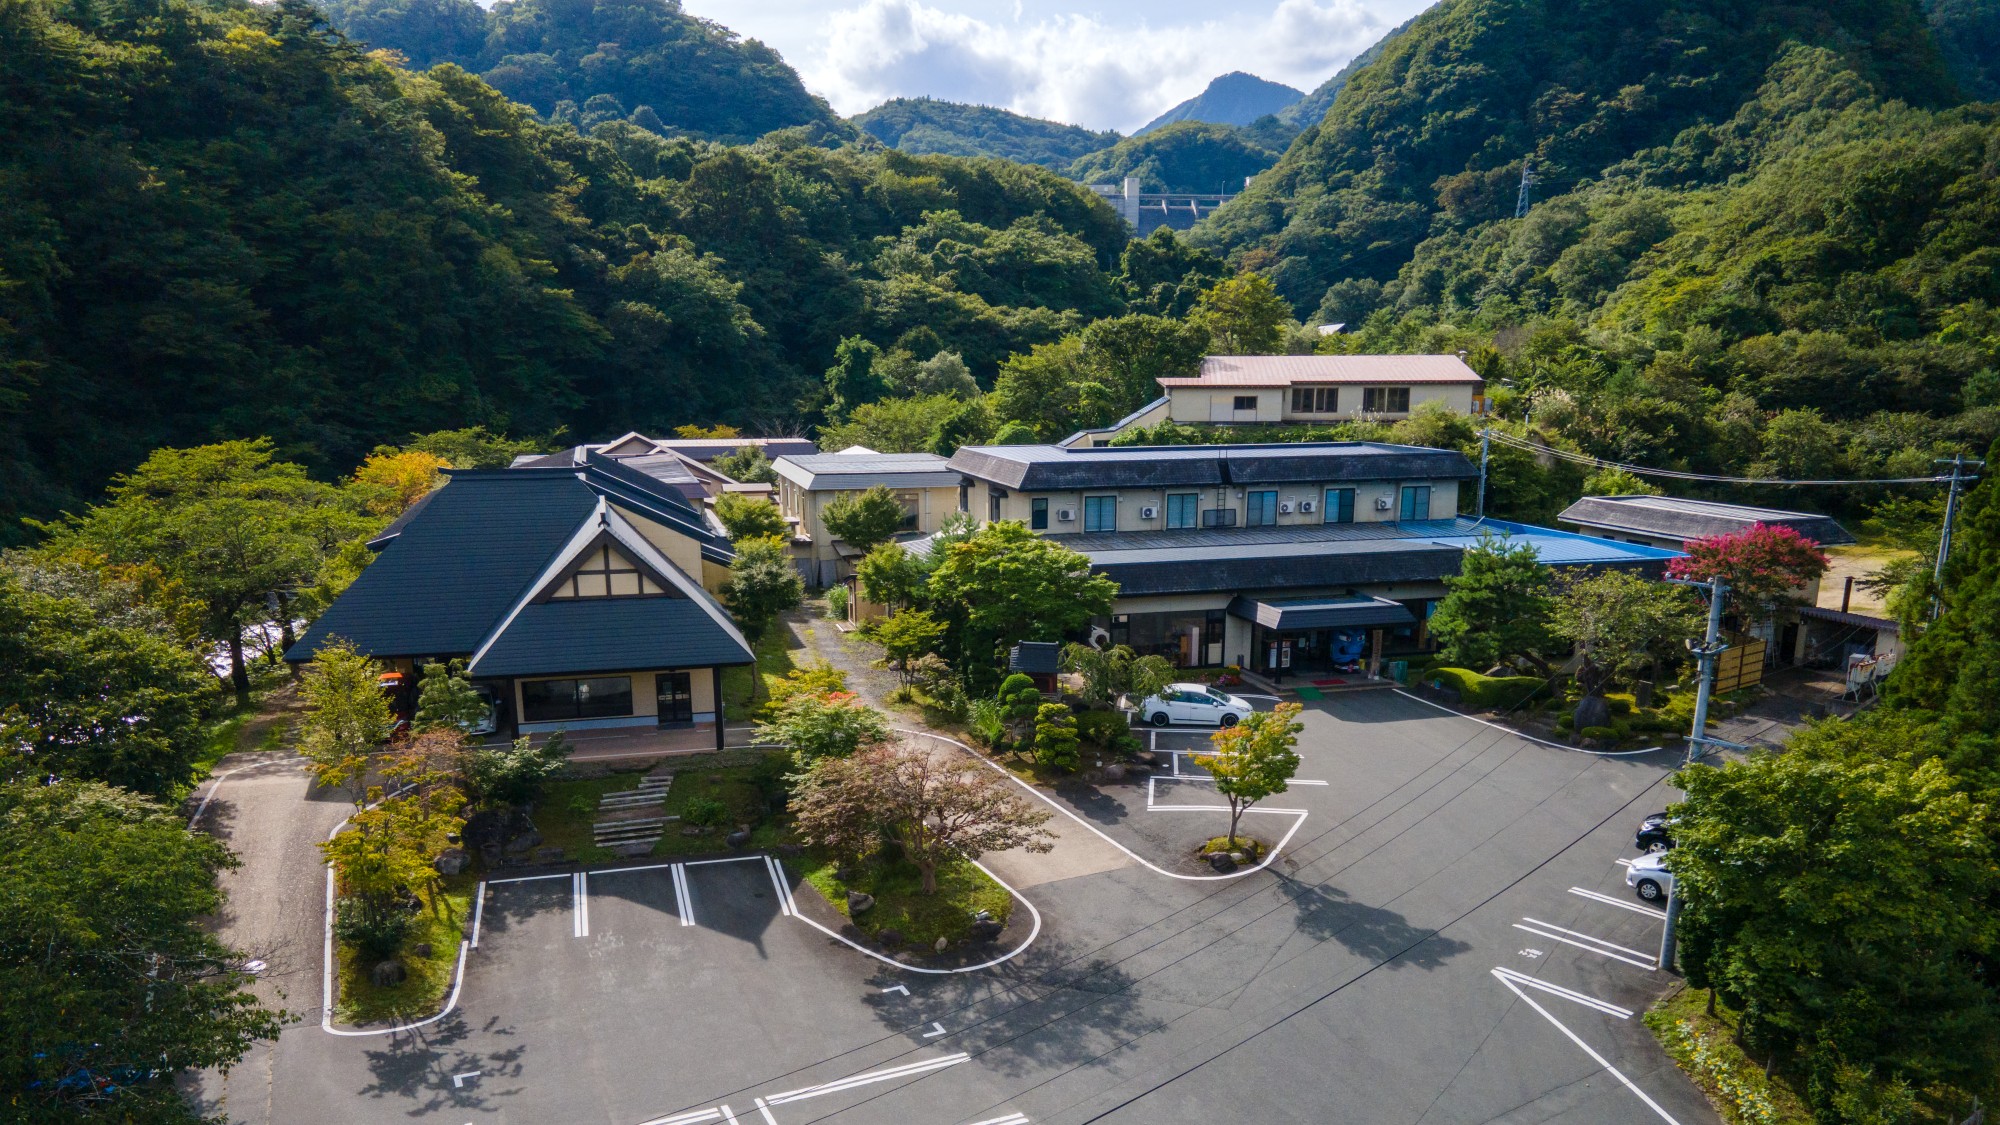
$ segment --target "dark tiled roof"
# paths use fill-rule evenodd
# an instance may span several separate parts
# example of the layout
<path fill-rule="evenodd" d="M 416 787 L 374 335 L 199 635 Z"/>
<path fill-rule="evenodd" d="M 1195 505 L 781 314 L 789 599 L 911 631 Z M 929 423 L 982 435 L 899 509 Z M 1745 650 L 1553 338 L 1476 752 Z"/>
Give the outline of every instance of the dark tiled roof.
<path fill-rule="evenodd" d="M 286 653 L 288 659 L 306 660 L 330 638 L 340 637 L 379 657 L 469 655 L 596 508 L 599 497 L 570 470 L 501 470 L 454 473 L 351 585 Z"/>
<path fill-rule="evenodd" d="M 806 489 L 860 489 L 879 484 L 894 488 L 912 488 L 957 486 L 960 476 L 944 458 L 931 454 L 834 453 L 803 456 L 784 456 L 774 460 L 774 472 Z"/>
<path fill-rule="evenodd" d="M 1009 671 L 1033 674 L 1054 674 L 1060 671 L 1060 645 L 1052 642 L 1022 642 L 1010 647 Z"/>
<path fill-rule="evenodd" d="M 1801 616 L 1859 628 L 1890 632 L 1900 632 L 1900 623 L 1890 619 L 1820 607 L 1797 607 L 1796 612 Z"/>
<path fill-rule="evenodd" d="M 1622 496 L 1614 497 L 1583 497 L 1563 511 L 1557 520 L 1577 525 L 1685 541 L 1742 531 L 1758 523 L 1790 527 L 1822 545 L 1844 545 L 1856 543 L 1855 537 L 1832 518 L 1816 514 L 1661 496 Z"/>
<path fill-rule="evenodd" d="M 1158 447 L 966 446 L 953 455 L 949 464 L 969 475 L 1010 489 L 1027 491 L 1198 486 L 1299 482 L 1477 478 L 1477 469 L 1457 451 L 1369 442 L 1322 442 Z"/>
<path fill-rule="evenodd" d="M 1230 614 L 1270 628 L 1286 630 L 1410 624 L 1416 619 L 1408 608 L 1395 601 L 1367 596 L 1337 598 L 1308 598 L 1261 601 L 1243 597 L 1233 598 L 1227 610 Z"/>
<path fill-rule="evenodd" d="M 479 676 L 507 676 L 604 672 L 679 666 L 694 667 L 751 663 L 750 651 L 718 627 L 698 602 L 686 597 L 553 600 L 525 605 L 481 655 L 470 671 Z"/>

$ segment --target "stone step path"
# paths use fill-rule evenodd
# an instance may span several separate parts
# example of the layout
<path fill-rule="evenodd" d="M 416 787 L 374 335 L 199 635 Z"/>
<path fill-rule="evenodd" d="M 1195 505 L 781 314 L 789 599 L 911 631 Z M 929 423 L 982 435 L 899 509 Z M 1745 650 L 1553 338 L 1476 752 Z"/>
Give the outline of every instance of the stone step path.
<path fill-rule="evenodd" d="M 672 781 L 672 774 L 644 776 L 636 788 L 603 794 L 600 798 L 598 819 L 593 823 L 593 840 L 596 845 L 626 854 L 639 855 L 650 851 L 664 833 L 668 824 L 678 821 L 679 817 L 663 815 L 664 802 Z M 656 811 L 662 815 L 646 815 Z"/>

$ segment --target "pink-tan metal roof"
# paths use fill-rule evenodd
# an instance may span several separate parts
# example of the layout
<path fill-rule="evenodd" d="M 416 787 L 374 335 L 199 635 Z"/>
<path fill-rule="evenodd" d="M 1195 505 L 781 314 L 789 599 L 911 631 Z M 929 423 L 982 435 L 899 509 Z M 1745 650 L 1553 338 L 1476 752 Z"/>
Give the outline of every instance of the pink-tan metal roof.
<path fill-rule="evenodd" d="M 1295 384 L 1354 384 L 1481 383 L 1481 377 L 1455 355 L 1262 355 L 1258 356 L 1208 356 L 1203 360 L 1199 378 L 1159 378 L 1162 387 L 1234 386 L 1247 387 L 1285 386 Z"/>

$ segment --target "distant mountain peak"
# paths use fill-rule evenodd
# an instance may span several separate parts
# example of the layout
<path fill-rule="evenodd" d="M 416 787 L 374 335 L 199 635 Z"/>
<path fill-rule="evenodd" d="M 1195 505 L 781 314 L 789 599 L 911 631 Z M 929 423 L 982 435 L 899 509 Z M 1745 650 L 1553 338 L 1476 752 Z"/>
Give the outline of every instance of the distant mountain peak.
<path fill-rule="evenodd" d="M 1169 124 L 1182 121 L 1196 121 L 1229 125 L 1247 125 L 1264 116 L 1277 113 L 1306 97 L 1302 91 L 1240 71 L 1233 71 L 1213 79 L 1202 93 L 1174 107 L 1147 124 L 1133 135 L 1142 135 Z"/>

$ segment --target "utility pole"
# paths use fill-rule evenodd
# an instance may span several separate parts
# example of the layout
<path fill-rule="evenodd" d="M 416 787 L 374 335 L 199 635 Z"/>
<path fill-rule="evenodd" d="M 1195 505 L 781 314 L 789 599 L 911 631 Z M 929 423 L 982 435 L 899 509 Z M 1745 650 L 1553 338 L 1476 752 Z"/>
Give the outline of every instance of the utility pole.
<path fill-rule="evenodd" d="M 1708 738 L 1706 731 L 1706 723 L 1719 657 L 1730 646 L 1720 640 L 1722 611 L 1728 586 L 1718 575 L 1707 584 L 1710 589 L 1710 606 L 1705 637 L 1702 643 L 1688 642 L 1688 648 L 1696 655 L 1698 663 L 1697 696 L 1684 766 L 1692 764 L 1707 753 L 1710 745 L 1735 745 Z M 1673 972 L 1678 920 L 1682 897 L 1677 879 L 1674 888 L 1669 895 L 1658 960 L 1661 969 Z"/>
<path fill-rule="evenodd" d="M 1489 425 L 1481 430 L 1481 457 L 1479 471 L 1479 480 L 1476 501 L 1476 518 L 1483 521 L 1490 452 L 1490 442 L 1491 430 Z"/>
<path fill-rule="evenodd" d="M 1961 473 L 1965 466 L 1983 467 L 1983 460 L 1967 459 L 1956 453 L 1949 463 L 1952 469 L 1942 527 L 1939 547 L 1934 569 L 1930 617 L 1935 621 L 1942 613 L 1942 584 L 1950 549 L 1957 504 L 1962 484 L 1977 481 L 1977 475 L 1965 476 Z M 1947 463 L 1942 459 L 1936 459 L 1935 464 Z"/>
<path fill-rule="evenodd" d="M 1532 154 L 1524 157 L 1522 173 L 1517 198 L 1515 218 L 1525 218 L 1530 208 L 1530 200 L 1531 188 L 1536 181 L 1532 171 Z"/>

